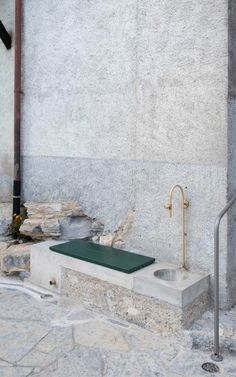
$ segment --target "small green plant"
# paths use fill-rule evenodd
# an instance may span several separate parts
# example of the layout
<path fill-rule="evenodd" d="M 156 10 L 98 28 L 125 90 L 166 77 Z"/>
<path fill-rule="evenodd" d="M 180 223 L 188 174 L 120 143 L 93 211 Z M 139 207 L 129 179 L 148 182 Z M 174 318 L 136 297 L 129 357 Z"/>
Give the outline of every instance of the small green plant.
<path fill-rule="evenodd" d="M 15 214 L 13 214 L 13 220 L 9 227 L 9 230 L 13 237 L 14 238 L 16 238 L 20 236 L 20 227 L 26 218 L 27 216 L 27 212 L 25 207 L 21 207 L 20 213 L 19 215 Z"/>

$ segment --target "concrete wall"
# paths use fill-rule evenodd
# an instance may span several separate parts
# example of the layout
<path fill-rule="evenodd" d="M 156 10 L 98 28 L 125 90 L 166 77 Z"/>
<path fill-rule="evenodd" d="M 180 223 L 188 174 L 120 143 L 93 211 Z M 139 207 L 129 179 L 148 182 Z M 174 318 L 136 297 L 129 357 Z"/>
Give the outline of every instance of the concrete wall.
<path fill-rule="evenodd" d="M 229 52 L 228 56 L 229 60 L 229 68 L 228 72 L 229 76 L 228 83 L 229 90 L 228 103 L 228 195 L 230 198 L 236 195 L 236 46 L 235 42 L 236 24 L 236 4 L 234 0 L 229 0 L 229 33 L 228 48 Z M 236 302 L 236 205 L 233 206 L 228 214 L 228 247 L 227 270 L 228 303 L 231 304 Z"/>
<path fill-rule="evenodd" d="M 89 216 L 101 218 L 105 223 L 107 233 L 114 231 L 124 219 L 129 209 L 133 209 L 135 215 L 132 228 L 126 238 L 125 248 L 154 256 L 159 260 L 171 261 L 177 264 L 180 251 L 180 217 L 177 193 L 172 220 L 163 208 L 172 184 L 182 184 L 191 205 L 187 211 L 188 233 L 188 264 L 192 270 L 213 271 L 213 226 L 215 217 L 225 204 L 227 195 L 227 97 L 228 93 L 227 48 L 227 0 L 176 1 L 102 0 L 87 1 L 69 0 L 65 2 L 54 0 L 35 1 L 29 0 L 24 2 L 23 69 L 24 80 L 23 121 L 23 183 L 25 200 L 44 201 L 54 201 L 64 199 L 77 199 Z M 227 304 L 227 268 L 226 221 L 222 229 L 221 268 L 221 298 L 222 306 Z"/>
<path fill-rule="evenodd" d="M 14 88 L 14 48 L 7 50 L 0 39 L 0 115 L 0 202 L 5 202 L 10 201 L 11 193 L 13 169 L 13 110 Z M 14 27 L 14 0 L 0 0 L 0 18 L 8 31 L 10 33 L 14 35 L 13 31 Z"/>

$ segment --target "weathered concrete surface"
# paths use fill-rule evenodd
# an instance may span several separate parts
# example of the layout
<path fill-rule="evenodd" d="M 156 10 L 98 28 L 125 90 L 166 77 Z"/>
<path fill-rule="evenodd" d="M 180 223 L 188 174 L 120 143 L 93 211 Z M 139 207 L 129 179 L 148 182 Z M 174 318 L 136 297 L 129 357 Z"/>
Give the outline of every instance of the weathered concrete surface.
<path fill-rule="evenodd" d="M 116 1 L 110 0 L 106 4 L 102 1 L 90 3 L 71 0 L 64 4 L 58 6 L 58 2 L 54 0 L 49 3 L 45 3 L 38 9 L 32 0 L 24 5 L 25 20 L 24 35 L 25 54 L 23 67 L 25 75 L 24 86 L 25 90 L 24 113 L 24 128 L 27 136 L 23 139 L 24 145 L 24 155 L 50 155 L 59 156 L 73 156 L 103 158 L 103 157 L 126 158 L 130 157 L 131 145 L 135 123 L 135 116 L 133 110 L 135 103 L 135 72 L 133 63 L 136 55 L 136 0 L 121 1 L 118 7 Z M 39 25 L 35 22 L 39 17 L 46 21 Z M 39 90 L 38 81 L 39 74 L 41 78 L 41 85 Z M 45 37 L 45 27 L 50 31 Z M 37 60 L 38 68 L 33 67 Z M 55 142 L 55 130 L 58 142 Z M 27 137 L 29 128 L 31 136 Z M 30 122 L 33 116 L 35 122 Z M 64 17 L 65 11 L 68 17 Z M 35 132 L 38 136 L 36 141 Z"/>
<path fill-rule="evenodd" d="M 192 349 L 193 344 L 189 334 L 178 336 L 163 337 L 123 321 L 117 321 L 110 317 L 101 315 L 65 300 L 51 302 L 36 300 L 30 294 L 24 294 L 15 290 L 7 290 L 0 287 L 0 321 L 1 325 L 0 342 L 0 377 L 25 377 L 29 376 L 42 377 L 64 377 L 68 376 L 73 377 L 115 377 L 119 376 L 146 377 L 203 377 L 207 374 L 201 368 L 202 363 L 210 360 L 210 351 Z M 212 376 L 227 377 L 235 377 L 236 365 L 235 357 L 224 352 L 225 360 L 219 364 L 220 372 Z"/>
<path fill-rule="evenodd" d="M 14 88 L 13 84 L 14 76 L 14 64 L 13 60 L 14 54 L 14 48 L 7 50 L 1 40 L 0 47 L 0 54 L 1 58 L 0 69 L 0 88 L 1 86 L 0 97 L 1 108 L 0 115 L 0 192 L 0 202 L 10 200 L 12 180 L 13 170 L 13 108 Z M 14 42 L 14 35 L 13 31 L 14 27 L 14 0 L 1 0 L 0 8 L 1 16 L 1 20 L 5 26 L 9 33 L 13 35 L 13 44 Z M 1 220 L 1 214 L 0 216 L 0 222 Z"/>
<path fill-rule="evenodd" d="M 7 232 L 8 234 L 8 227 L 9 225 L 12 221 L 12 204 L 10 203 L 0 203 L 0 236 L 4 236 Z"/>
<path fill-rule="evenodd" d="M 182 1 L 141 1 L 135 0 L 84 2 L 73 0 L 62 3 L 54 1 L 41 3 L 40 9 L 33 0 L 24 3 L 24 33 L 23 37 L 24 53 L 23 68 L 24 76 L 23 137 L 24 199 L 38 201 L 77 200 L 89 216 L 101 219 L 108 234 L 117 229 L 124 220 L 129 209 L 134 210 L 134 222 L 121 247 L 155 256 L 159 259 L 177 263 L 179 252 L 179 215 L 177 211 L 171 222 L 163 209 L 169 189 L 173 184 L 180 183 L 185 187 L 190 206 L 187 211 L 188 231 L 188 264 L 194 270 L 202 269 L 211 272 L 213 268 L 213 228 L 214 218 L 226 202 L 227 190 L 227 25 L 227 1 L 218 0 Z M 227 305 L 226 223 L 222 230 L 221 273 L 221 305 Z M 42 21 L 39 25 L 38 16 Z"/>
<path fill-rule="evenodd" d="M 236 202 L 228 213 L 228 240 L 227 271 L 227 275 L 228 295 L 227 299 L 230 306 L 236 302 L 236 231 L 235 233 L 236 225 Z M 236 119 L 236 99 L 232 97 L 229 98 L 228 105 L 229 126 L 228 133 L 228 141 L 229 139 L 228 153 L 229 157 L 228 162 L 228 195 L 229 199 L 236 195 L 236 147 L 235 149 L 236 141 L 236 129 L 235 125 Z M 235 21 L 236 24 L 236 18 Z"/>
<path fill-rule="evenodd" d="M 90 3 L 71 0 L 61 6 L 54 0 L 49 3 L 43 3 L 39 10 L 31 0 L 24 5 L 25 20 L 24 37 L 24 71 L 25 75 L 24 128 L 26 132 L 24 140 L 24 154 L 32 156 L 60 156 L 103 159 L 139 159 L 226 166 L 227 157 L 226 152 L 227 138 L 227 109 L 226 105 L 227 93 L 227 2 L 221 0 L 182 1 L 177 5 L 166 0 L 161 2 L 152 1 L 122 0 L 118 6 L 116 1 L 112 0 L 105 4 L 101 1 Z M 35 20 L 40 16 L 43 21 L 39 26 Z M 45 35 L 45 27 L 50 31 Z M 65 10 L 68 16 L 64 18 Z"/>
<path fill-rule="evenodd" d="M 236 144 L 236 103 L 236 52 L 235 43 L 236 21 L 236 4 L 233 0 L 229 0 L 229 17 L 228 21 L 229 25 L 228 55 L 229 73 L 229 88 L 228 111 L 228 197 L 230 198 L 236 195 L 236 150 L 235 146 Z M 236 234 L 235 230 L 236 220 L 236 209 L 235 204 L 228 214 L 229 229 L 228 230 L 228 247 L 227 270 L 228 298 L 229 306 L 236 302 L 236 252 L 235 248 L 236 242 Z"/>

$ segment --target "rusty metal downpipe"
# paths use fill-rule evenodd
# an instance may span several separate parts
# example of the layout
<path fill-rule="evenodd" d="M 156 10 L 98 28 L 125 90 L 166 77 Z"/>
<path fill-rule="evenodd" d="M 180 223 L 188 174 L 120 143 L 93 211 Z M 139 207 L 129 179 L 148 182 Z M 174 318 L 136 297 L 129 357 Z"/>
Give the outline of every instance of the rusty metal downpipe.
<path fill-rule="evenodd" d="M 20 214 L 21 194 L 21 131 L 21 68 L 21 24 L 22 4 L 22 0 L 15 0 L 15 57 L 14 61 L 15 65 L 14 76 L 14 170 L 13 193 L 13 214 Z"/>

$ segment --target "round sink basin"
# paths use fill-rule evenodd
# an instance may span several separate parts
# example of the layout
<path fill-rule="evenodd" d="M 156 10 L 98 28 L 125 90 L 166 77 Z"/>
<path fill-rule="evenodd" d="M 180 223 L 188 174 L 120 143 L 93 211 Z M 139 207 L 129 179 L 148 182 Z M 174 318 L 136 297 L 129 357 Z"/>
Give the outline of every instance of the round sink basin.
<path fill-rule="evenodd" d="M 161 280 L 170 281 L 180 281 L 188 279 L 189 275 L 187 271 L 182 271 L 178 269 L 162 269 L 155 271 L 154 274 L 155 277 Z"/>

